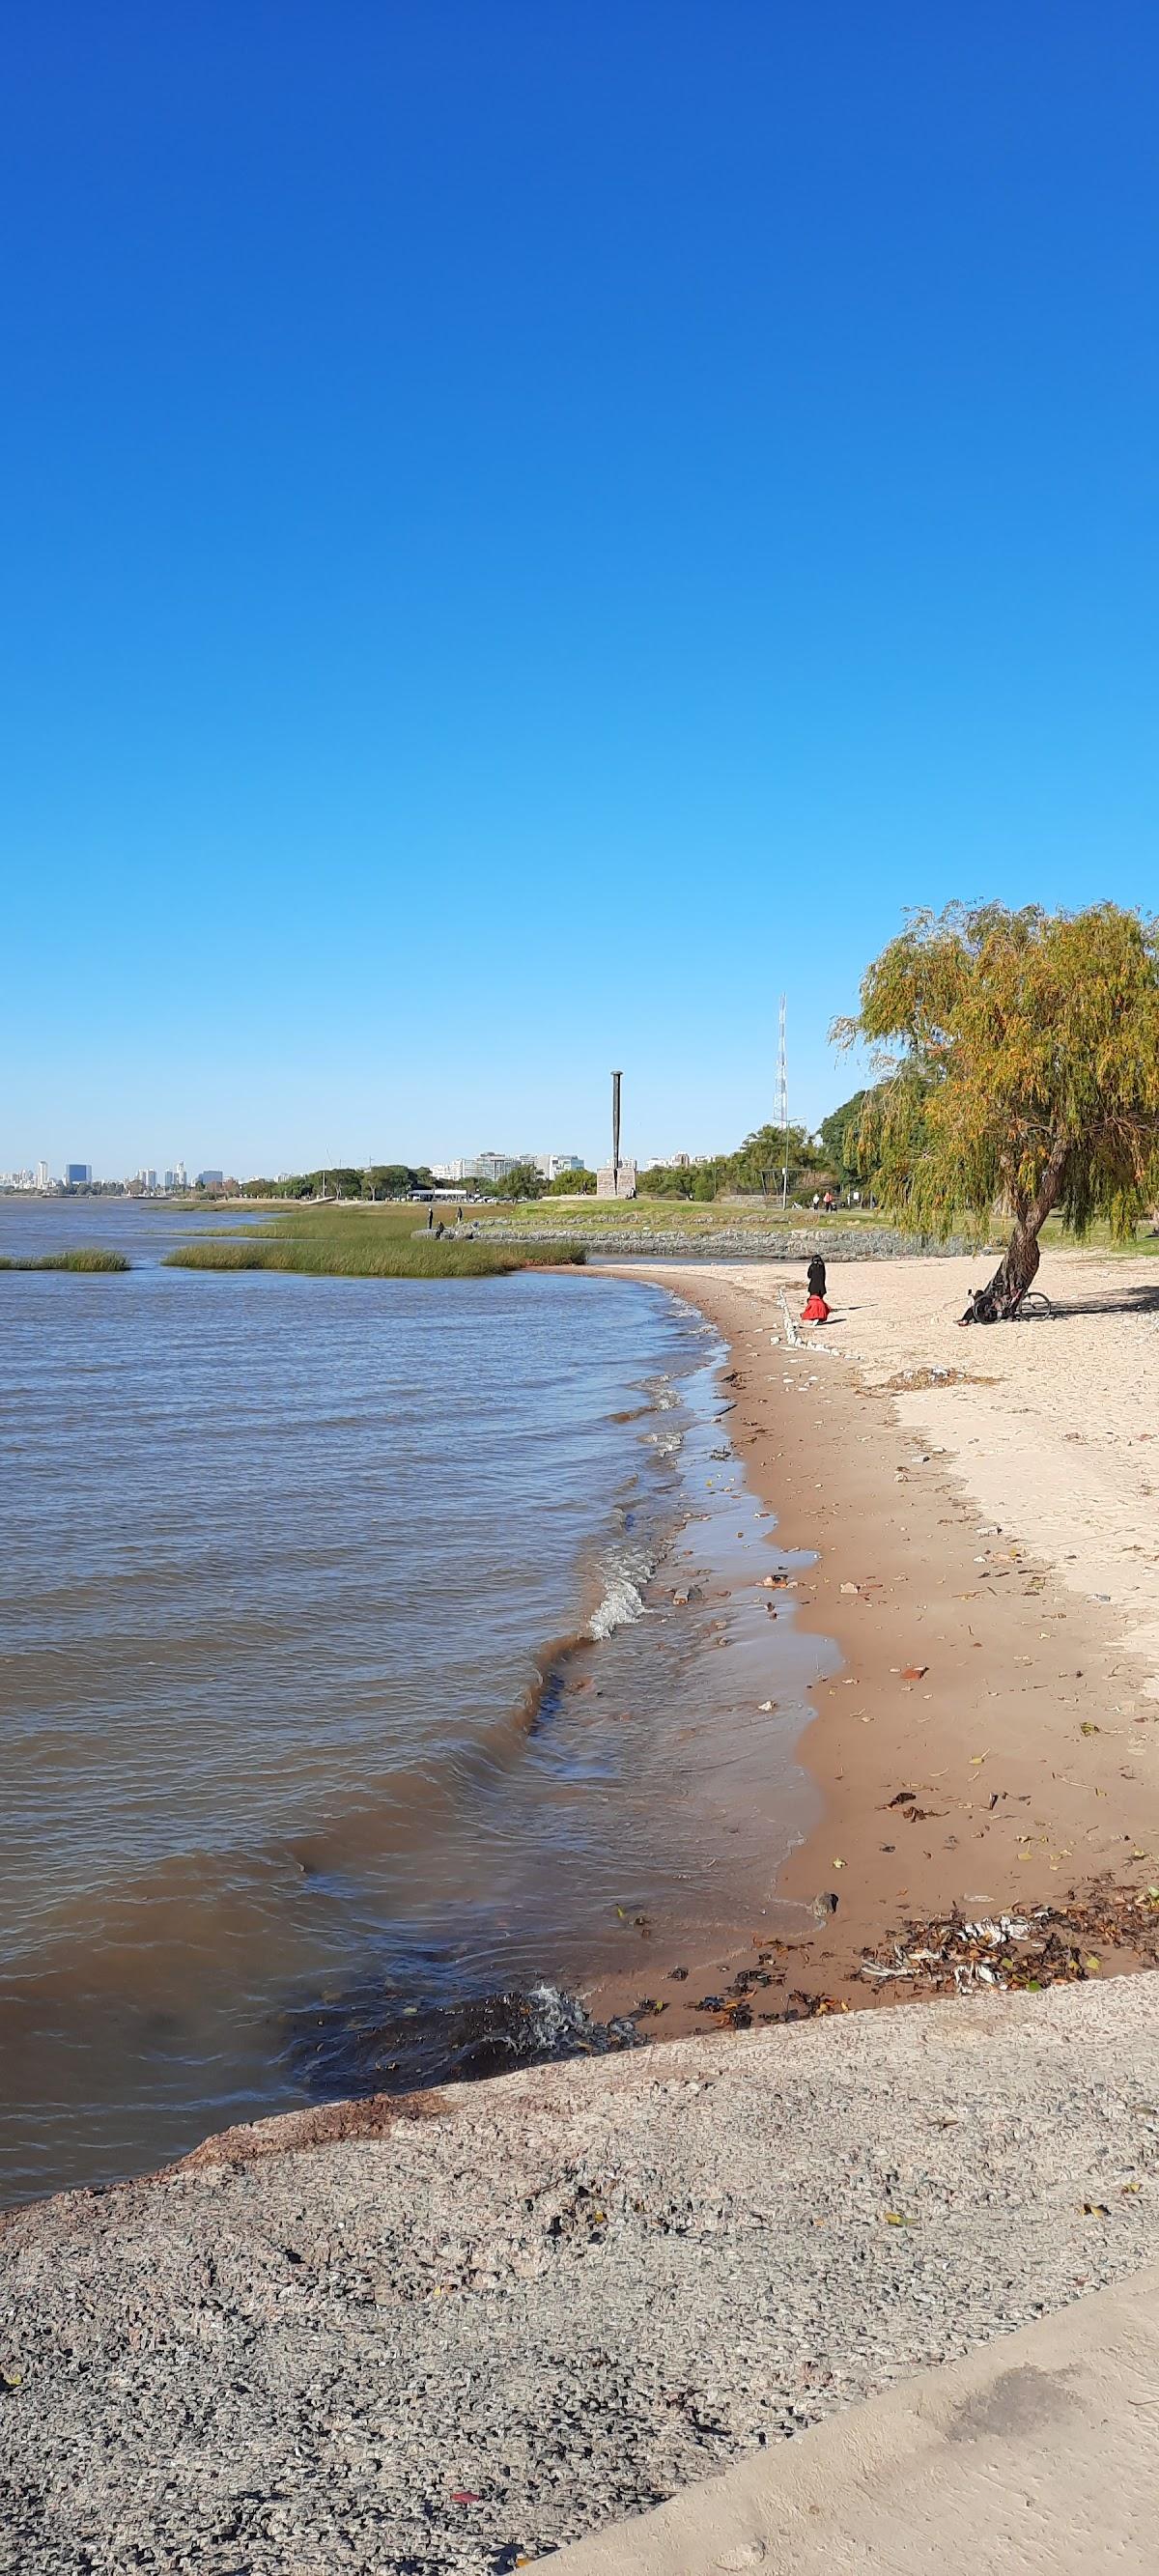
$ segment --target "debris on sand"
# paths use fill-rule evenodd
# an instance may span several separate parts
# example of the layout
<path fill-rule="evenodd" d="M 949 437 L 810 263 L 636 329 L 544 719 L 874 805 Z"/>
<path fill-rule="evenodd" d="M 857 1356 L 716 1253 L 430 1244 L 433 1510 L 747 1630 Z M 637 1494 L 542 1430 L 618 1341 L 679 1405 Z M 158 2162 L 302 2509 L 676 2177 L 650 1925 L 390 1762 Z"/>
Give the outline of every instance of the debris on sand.
<path fill-rule="evenodd" d="M 1024 1915 L 968 1920 L 956 1912 L 948 1919 L 908 1923 L 887 1957 L 864 1954 L 858 1974 L 869 1984 L 905 1982 L 911 1992 L 966 1993 L 988 1989 L 1038 1991 L 1055 1984 L 1081 1982 L 1100 1973 L 1104 1951 L 1121 1953 L 1123 1965 L 1159 1965 L 1159 1887 L 1137 1890 L 1100 1885 L 1084 1899 L 1073 1895 L 1064 1903 L 1034 1907 Z"/>
<path fill-rule="evenodd" d="M 887 1391 L 908 1392 L 961 1384 L 976 1385 L 994 1385 L 1000 1382 L 997 1378 L 950 1366 L 915 1366 L 897 1372 L 882 1382 Z"/>

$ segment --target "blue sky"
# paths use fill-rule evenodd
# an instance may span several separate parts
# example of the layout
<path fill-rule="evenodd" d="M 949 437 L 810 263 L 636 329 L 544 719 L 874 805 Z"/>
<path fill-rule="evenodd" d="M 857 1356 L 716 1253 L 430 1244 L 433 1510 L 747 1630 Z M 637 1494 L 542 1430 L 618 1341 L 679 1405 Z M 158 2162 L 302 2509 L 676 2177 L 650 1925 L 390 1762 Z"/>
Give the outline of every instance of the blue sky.
<path fill-rule="evenodd" d="M 850 1086 L 824 1034 L 907 905 L 963 897 L 1156 902 L 1157 19 L 1148 6 L 771 0 L 289 0 L 37 0 L 0 27 L 2 273 L 0 810 L 6 894 L 0 1162 L 80 1157 L 109 1172 L 180 1155 L 241 1170 L 520 1144 L 596 1150 L 612 1063 L 625 1067 L 626 1145 L 642 1153 L 727 1146 L 773 1109 L 777 994 L 789 992 L 791 1113 L 814 1121 Z"/>

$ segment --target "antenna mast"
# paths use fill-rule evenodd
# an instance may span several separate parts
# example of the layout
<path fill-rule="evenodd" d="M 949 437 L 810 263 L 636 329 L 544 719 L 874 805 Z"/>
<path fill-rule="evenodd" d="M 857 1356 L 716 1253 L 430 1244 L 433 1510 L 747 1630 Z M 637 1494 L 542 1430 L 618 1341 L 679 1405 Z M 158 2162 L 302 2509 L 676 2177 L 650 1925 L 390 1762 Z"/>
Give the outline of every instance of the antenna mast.
<path fill-rule="evenodd" d="M 782 1132 L 782 1211 L 787 1208 L 788 1162 L 787 1132 L 788 1126 L 786 1023 L 786 996 L 782 994 L 779 1007 L 779 1036 L 777 1090 L 777 1120 Z"/>

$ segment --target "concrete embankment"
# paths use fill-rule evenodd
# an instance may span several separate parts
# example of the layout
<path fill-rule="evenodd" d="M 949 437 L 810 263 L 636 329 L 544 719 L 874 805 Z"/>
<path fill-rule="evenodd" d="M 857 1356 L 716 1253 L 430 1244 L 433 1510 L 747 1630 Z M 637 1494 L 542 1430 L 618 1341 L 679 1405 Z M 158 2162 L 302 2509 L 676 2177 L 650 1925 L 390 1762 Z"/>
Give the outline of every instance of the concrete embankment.
<path fill-rule="evenodd" d="M 613 2060 L 559 2065 L 425 2097 L 309 2112 L 225 2135 L 167 2174 L 101 2195 L 74 2194 L 13 2214 L 0 2234 L 0 2404 L 5 2432 L 0 2566 L 21 2576 L 197 2569 L 204 2576 L 325 2576 L 339 2570 L 502 2571 L 648 2507 L 933 2365 L 963 2356 L 1159 2259 L 1159 1981 L 1147 1975 L 1035 1995 L 998 1995 L 675 2044 Z"/>
<path fill-rule="evenodd" d="M 1120 2576 L 1153 2576 L 1159 2512 L 1159 2268 L 1151 2266 L 1119 2288 L 1082 2298 L 1060 2315 L 991 2344 L 962 2362 L 929 2371 L 717 2479 L 703 2481 L 663 2507 L 572 2546 L 548 2562 L 559 2576 L 707 2576 L 758 2569 L 775 2576 L 929 2576 L 935 2568 L 968 2569 L 971 2576 L 1082 2576 L 1113 2567 Z"/>

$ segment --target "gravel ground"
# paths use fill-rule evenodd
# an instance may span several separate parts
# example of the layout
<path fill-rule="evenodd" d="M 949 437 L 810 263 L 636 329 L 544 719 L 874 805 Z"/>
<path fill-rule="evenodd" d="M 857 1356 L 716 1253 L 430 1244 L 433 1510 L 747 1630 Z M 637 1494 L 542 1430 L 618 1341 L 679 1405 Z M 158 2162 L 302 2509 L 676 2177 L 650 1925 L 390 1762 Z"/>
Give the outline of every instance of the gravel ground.
<path fill-rule="evenodd" d="M 165 2176 L 98 2195 L 72 2194 L 13 2215 L 0 2235 L 0 2568 L 20 2573 L 189 2569 L 230 2576 L 335 2576 L 338 2570 L 499 2572 L 625 2514 L 924 2365 L 958 2355 L 1159 2257 L 1159 1980 L 1144 1976 L 1046 1993 L 930 2004 L 542 2069 L 399 2104 L 355 2105 L 229 2133 Z"/>

